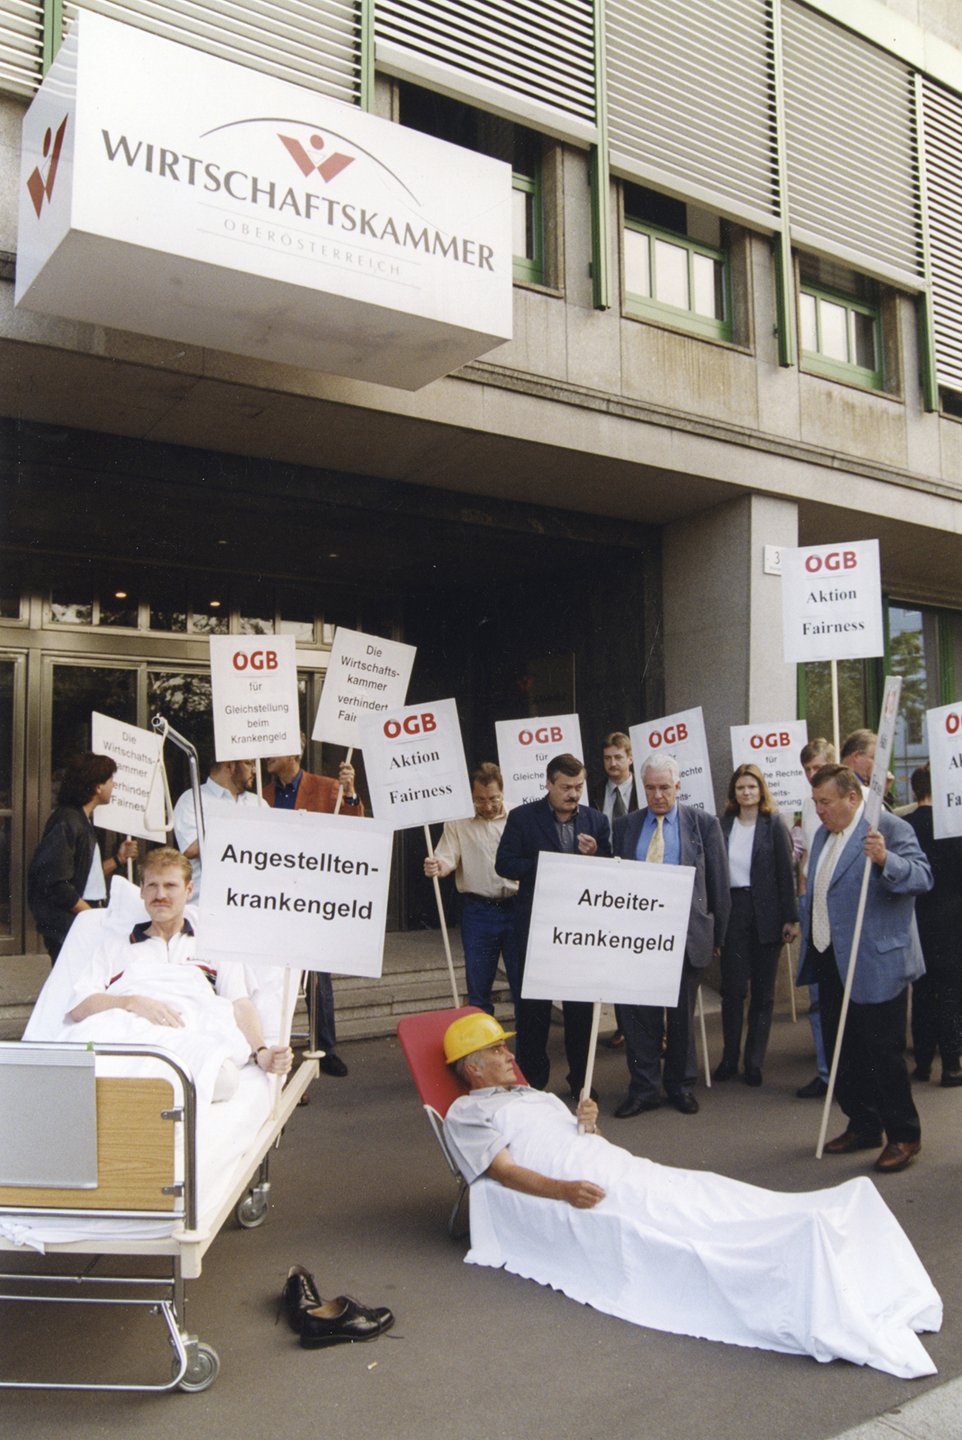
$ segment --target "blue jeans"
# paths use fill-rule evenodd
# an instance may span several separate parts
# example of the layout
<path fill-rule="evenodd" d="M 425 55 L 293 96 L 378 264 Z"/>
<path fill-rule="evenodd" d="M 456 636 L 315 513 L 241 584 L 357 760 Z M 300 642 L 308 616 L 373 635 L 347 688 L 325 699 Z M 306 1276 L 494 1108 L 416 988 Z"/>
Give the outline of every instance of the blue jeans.
<path fill-rule="evenodd" d="M 477 1006 L 489 1014 L 493 1013 L 491 994 L 497 971 L 499 954 L 502 958 L 515 1009 L 520 997 L 520 961 L 514 926 L 514 899 L 492 903 L 474 895 L 466 894 L 462 898 L 461 935 L 465 959 L 468 1004 Z"/>

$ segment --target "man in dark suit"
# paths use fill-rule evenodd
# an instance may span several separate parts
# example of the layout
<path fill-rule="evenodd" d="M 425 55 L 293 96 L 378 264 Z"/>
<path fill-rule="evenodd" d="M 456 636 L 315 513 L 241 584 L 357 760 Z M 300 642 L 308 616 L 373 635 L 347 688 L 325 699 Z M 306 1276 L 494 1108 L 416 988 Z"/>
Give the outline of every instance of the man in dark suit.
<path fill-rule="evenodd" d="M 271 808 L 304 810 L 329 814 L 364 815 L 364 806 L 355 788 L 355 770 L 347 760 L 340 763 L 338 780 L 302 770 L 300 755 L 270 757 L 266 762 L 266 771 L 271 778 L 263 789 L 263 798 Z M 311 1034 L 309 1038 L 312 1049 L 324 1051 L 318 1067 L 329 1076 L 342 1078 L 348 1074 L 347 1066 L 336 1051 L 336 1024 L 332 980 L 329 972 L 309 971 L 307 987 Z M 307 737 L 301 732 L 302 752 Z"/>
<path fill-rule="evenodd" d="M 515 917 L 522 985 L 539 853 L 546 852 L 611 855 L 609 822 L 602 814 L 580 803 L 587 775 L 582 760 L 565 753 L 549 761 L 546 774 L 547 793 L 544 799 L 510 810 L 497 853 L 495 867 L 500 876 L 520 882 Z M 550 1064 L 546 1050 L 551 1018 L 551 999 L 521 999 L 517 1019 L 517 1061 L 531 1088 L 544 1089 L 548 1081 Z M 585 1077 L 592 1013 L 590 1003 L 565 1001 L 563 1005 L 565 1049 L 569 1068 L 567 1079 L 572 1098 L 579 1098 Z"/>
<path fill-rule="evenodd" d="M 932 871 L 911 828 L 902 819 L 883 811 L 876 830 L 865 820 L 862 786 L 856 773 L 846 765 L 827 765 L 813 777 L 813 796 L 821 823 L 812 845 L 806 890 L 801 902 L 801 963 L 798 984 L 818 983 L 827 1056 L 834 1052 L 863 879 L 865 856 L 872 860 L 857 959 L 837 1077 L 836 1099 L 848 1118 L 847 1130 L 824 1146 L 826 1154 L 845 1154 L 882 1145 L 883 1131 L 888 1140 L 874 1166 L 881 1173 L 898 1172 L 911 1163 L 921 1148 L 920 1127 L 904 1057 L 908 983 L 925 973 L 914 915 L 915 896 L 932 889 Z"/>
<path fill-rule="evenodd" d="M 678 1001 L 675 1007 L 620 1005 L 619 1016 L 625 1036 L 629 1078 L 628 1094 L 615 1111 L 616 1118 L 627 1118 L 659 1107 L 662 1080 L 661 1047 L 663 1033 L 667 1032 L 663 1081 L 668 1100 L 682 1114 L 695 1114 L 700 1107 L 691 1090 L 696 1078 L 693 1013 L 699 973 L 722 947 L 731 904 L 726 846 L 716 817 L 677 802 L 680 785 L 678 764 L 672 755 L 663 752 L 647 755 L 640 771 L 647 807 L 614 823 L 614 853 L 624 859 L 693 866 L 695 877 Z"/>
<path fill-rule="evenodd" d="M 632 748 L 630 738 L 626 733 L 616 731 L 608 734 L 603 741 L 603 765 L 606 779 L 592 786 L 589 793 L 590 804 L 605 815 L 612 827 L 616 820 L 638 808 L 636 786 L 632 766 Z M 619 1012 L 619 1006 L 615 1006 L 617 1029 L 602 1042 L 610 1049 L 621 1049 L 625 1043 Z"/>

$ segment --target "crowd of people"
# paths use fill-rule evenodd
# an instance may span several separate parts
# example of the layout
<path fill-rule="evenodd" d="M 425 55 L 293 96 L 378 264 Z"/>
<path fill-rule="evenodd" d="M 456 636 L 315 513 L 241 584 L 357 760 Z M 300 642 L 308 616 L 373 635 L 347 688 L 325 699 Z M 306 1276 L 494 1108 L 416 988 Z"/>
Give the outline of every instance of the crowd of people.
<path fill-rule="evenodd" d="M 876 746 L 873 732 L 859 729 L 845 740 L 838 764 L 831 743 L 819 738 L 807 743 L 799 758 L 812 790 L 793 829 L 778 812 L 761 769 L 743 763 L 732 774 L 721 819 L 681 802 L 678 762 L 666 751 L 646 756 L 636 777 L 628 734 L 613 730 L 602 743 L 604 780 L 586 796 L 587 769 L 580 758 L 564 753 L 549 762 L 543 799 L 506 812 L 500 769 L 488 761 L 471 773 L 473 817 L 449 822 L 423 869 L 428 878 L 452 876 L 459 896 L 468 1003 L 492 1015 L 498 964 L 503 965 L 516 1018 L 518 1063 L 533 1088 L 546 1088 L 552 1001 L 521 996 L 539 854 L 550 851 L 692 867 L 695 879 L 677 1000 L 673 1006 L 616 1005 L 617 1030 L 608 1043 L 624 1049 L 628 1085 L 613 1114 L 626 1120 L 667 1103 L 683 1115 L 697 1114 L 694 1010 L 699 984 L 714 959 L 720 972 L 723 1049 L 712 1078 L 762 1086 L 780 954 L 800 938 L 798 983 L 808 987 L 816 1076 L 796 1093 L 802 1098 L 823 1098 L 836 1039 L 864 857 L 869 857 L 869 879 L 855 979 L 838 1070 L 837 1098 L 848 1119 L 847 1130 L 826 1145 L 828 1154 L 883 1147 L 875 1167 L 886 1172 L 905 1168 L 920 1152 L 920 1125 L 904 1055 L 909 986 L 913 986 L 912 1039 L 916 1082 L 928 1080 L 938 1051 L 942 1086 L 962 1085 L 962 973 L 957 936 L 962 900 L 962 841 L 934 840 L 927 769 L 911 777 L 917 806 L 906 819 L 884 811 L 876 829 L 862 815 Z M 77 912 L 105 902 L 108 876 L 137 850 L 128 839 L 104 862 L 97 843 L 93 814 L 110 796 L 115 765 L 108 757 L 86 754 L 68 764 L 58 800 L 30 866 L 27 896 L 53 961 Z M 200 791 L 206 816 L 262 806 L 364 815 L 351 763 L 341 764 L 337 780 L 310 774 L 295 755 L 269 758 L 263 798 L 253 793 L 254 765 L 246 760 L 213 765 Z M 337 1051 L 331 974 L 311 973 L 312 1044 L 325 1052 L 320 1067 L 336 1077 L 348 1072 Z M 589 1003 L 563 1002 L 567 1090 L 578 1101 L 584 1088 L 591 1020 Z M 190 864 L 192 898 L 201 892 L 202 864 L 193 795 L 187 791 L 173 809 L 176 846 Z"/>

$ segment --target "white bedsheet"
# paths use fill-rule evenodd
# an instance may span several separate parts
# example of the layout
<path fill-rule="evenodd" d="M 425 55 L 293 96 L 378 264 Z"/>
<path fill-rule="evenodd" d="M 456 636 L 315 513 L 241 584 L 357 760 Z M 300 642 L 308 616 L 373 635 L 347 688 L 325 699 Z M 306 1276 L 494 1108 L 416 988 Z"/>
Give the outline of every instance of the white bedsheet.
<path fill-rule="evenodd" d="M 574 1119 L 559 1101 L 555 1107 L 505 1106 L 497 1119 L 516 1162 L 559 1179 L 592 1179 L 608 1192 L 598 1207 L 584 1212 L 555 1201 L 526 1196 L 483 1178 L 471 1186 L 471 1247 L 465 1262 L 496 1267 L 552 1287 L 603 1312 L 658 1330 L 830 1360 L 840 1357 L 908 1379 L 936 1372 L 916 1333 L 941 1328 L 942 1304 L 909 1240 L 869 1179 L 859 1178 L 828 1189 L 800 1194 L 779 1194 L 708 1173 L 673 1169 L 634 1157 L 598 1136 L 578 1136 Z"/>

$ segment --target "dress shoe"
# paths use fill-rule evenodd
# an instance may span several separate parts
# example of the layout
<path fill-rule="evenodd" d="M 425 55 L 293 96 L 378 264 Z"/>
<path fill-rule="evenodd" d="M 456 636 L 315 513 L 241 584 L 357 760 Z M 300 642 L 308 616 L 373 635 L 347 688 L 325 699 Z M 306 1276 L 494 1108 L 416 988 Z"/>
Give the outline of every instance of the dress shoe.
<path fill-rule="evenodd" d="M 644 1098 L 636 1098 L 629 1094 L 618 1106 L 614 1112 L 615 1118 L 630 1118 L 640 1114 L 656 1110 L 660 1107 L 661 1102 L 658 1097 Z"/>
<path fill-rule="evenodd" d="M 882 1143 L 882 1136 L 877 1133 L 873 1135 L 861 1135 L 851 1130 L 847 1130 L 824 1145 L 824 1153 L 833 1154 L 847 1154 L 866 1149 L 874 1149 Z"/>
<path fill-rule="evenodd" d="M 920 1082 L 926 1082 L 930 1080 L 930 1069 L 917 1065 L 911 1073 L 911 1078 Z"/>
<path fill-rule="evenodd" d="M 921 1147 L 921 1140 L 903 1142 L 888 1142 L 875 1163 L 874 1168 L 878 1173 L 895 1173 L 904 1169 L 913 1161 L 920 1151 Z"/>
<path fill-rule="evenodd" d="M 750 1068 L 746 1067 L 743 1074 L 743 1079 L 745 1084 L 753 1088 L 761 1086 L 763 1082 L 763 1078 L 761 1070 L 757 1068 Z"/>
<path fill-rule="evenodd" d="M 700 1107 L 694 1095 L 689 1091 L 679 1091 L 668 1095 L 669 1103 L 682 1114 L 691 1115 L 698 1113 Z"/>
<path fill-rule="evenodd" d="M 318 1291 L 314 1276 L 302 1265 L 293 1265 L 290 1269 L 282 1293 L 282 1305 L 286 1312 L 290 1328 L 296 1333 L 301 1333 L 304 1314 L 309 1310 L 323 1305 L 324 1303 Z"/>
<path fill-rule="evenodd" d="M 737 1071 L 737 1064 L 723 1058 L 712 1073 L 713 1080 L 720 1083 L 728 1080 L 736 1075 Z"/>
<path fill-rule="evenodd" d="M 796 1097 L 805 1099 L 812 1098 L 822 1098 L 826 1095 L 828 1088 L 827 1084 L 821 1077 L 816 1075 L 816 1077 L 796 1091 Z"/>
<path fill-rule="evenodd" d="M 949 1088 L 962 1086 L 962 1071 L 947 1071 L 943 1070 L 940 1081 L 942 1087 Z"/>
<path fill-rule="evenodd" d="M 350 1343 L 375 1339 L 394 1324 L 394 1314 L 387 1307 L 369 1308 L 361 1305 L 349 1297 L 340 1296 L 333 1300 L 303 1313 L 300 1343 L 303 1348 L 321 1348 L 340 1343 Z"/>
<path fill-rule="evenodd" d="M 319 1061 L 319 1068 L 326 1074 L 340 1079 L 348 1074 L 348 1068 L 338 1055 L 332 1051 L 324 1055 Z"/>

